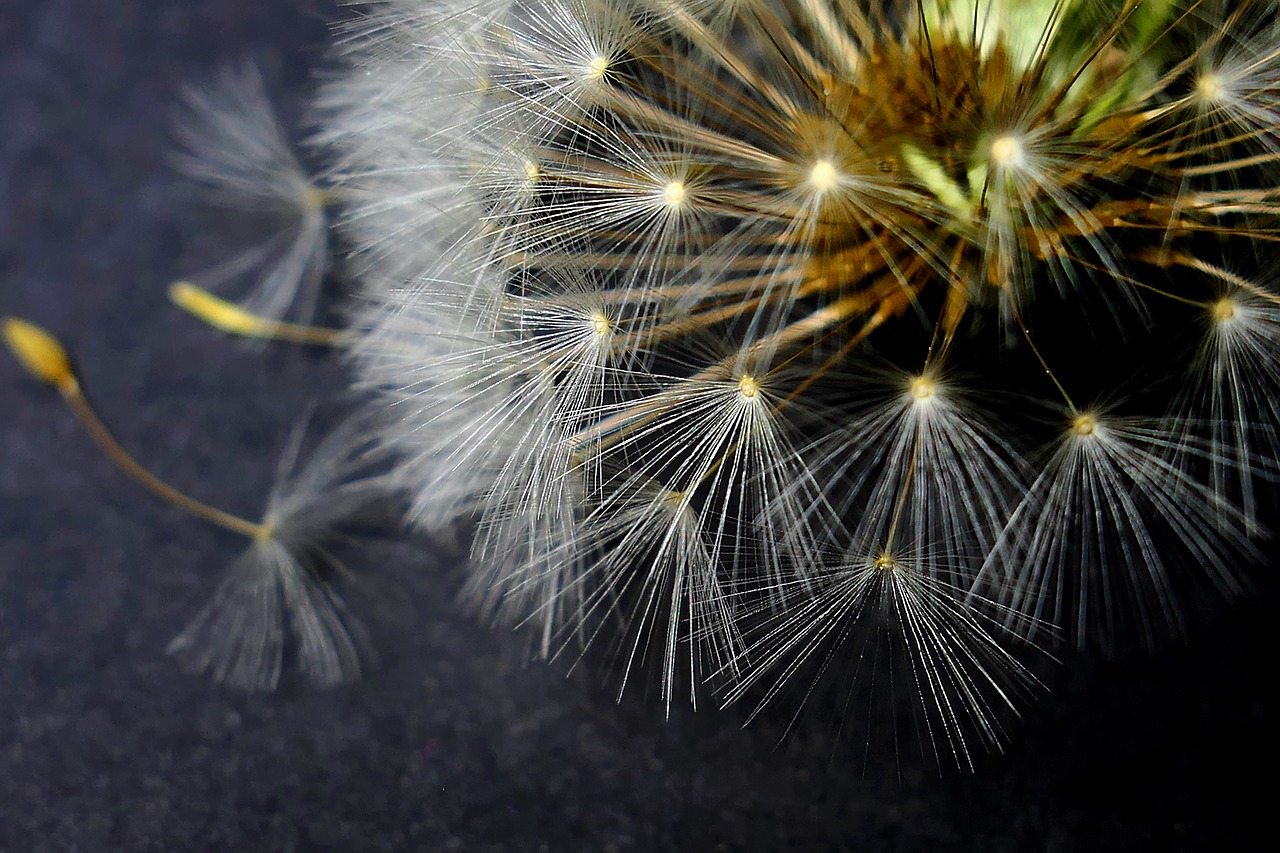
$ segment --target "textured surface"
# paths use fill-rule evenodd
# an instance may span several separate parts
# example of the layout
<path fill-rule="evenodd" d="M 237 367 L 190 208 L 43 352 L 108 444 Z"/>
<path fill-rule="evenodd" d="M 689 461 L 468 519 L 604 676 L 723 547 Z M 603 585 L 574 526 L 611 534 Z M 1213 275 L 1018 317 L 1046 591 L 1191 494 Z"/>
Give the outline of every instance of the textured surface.
<path fill-rule="evenodd" d="M 204 601 L 240 543 L 160 505 L 128 483 L 94 450 L 53 395 L 0 359 L 0 819 L 0 850 L 259 850 L 327 849 L 588 850 L 1062 850 L 1211 849 L 1245 837 L 1268 817 L 1250 774 L 1267 771 L 1274 742 L 1261 696 L 1272 672 L 1274 583 L 1230 611 L 1204 613 L 1186 646 L 1109 661 L 1074 654 L 1043 676 L 1051 692 L 1014 727 L 1008 753 L 982 758 L 975 773 L 937 772 L 885 753 L 862 772 L 860 751 L 830 746 L 820 726 L 807 726 L 776 748 L 777 722 L 741 729 L 742 713 L 678 710 L 668 722 L 639 694 L 617 706 L 590 661 L 566 676 L 566 666 L 522 665 L 520 641 L 479 626 L 452 604 L 460 581 L 453 552 L 424 543 L 375 545 L 349 555 L 361 581 L 354 605 L 369 624 L 384 663 L 359 686 L 322 694 L 295 683 L 270 696 L 242 696 L 181 673 L 161 650 Z M 88 389 L 121 440 L 163 476 L 218 505 L 256 515 L 289 426 L 305 403 L 340 386 L 343 371 L 327 354 L 277 346 L 258 353 L 227 341 L 178 314 L 163 298 L 167 282 L 211 262 L 234 235 L 232 223 L 195 212 L 189 189 L 164 163 L 177 86 L 209 78 L 221 63 L 252 56 L 283 101 L 305 92 L 310 71 L 322 66 L 326 23 L 341 12 L 306 2 L 0 1 L 0 313 L 26 316 L 57 332 L 74 352 Z"/>

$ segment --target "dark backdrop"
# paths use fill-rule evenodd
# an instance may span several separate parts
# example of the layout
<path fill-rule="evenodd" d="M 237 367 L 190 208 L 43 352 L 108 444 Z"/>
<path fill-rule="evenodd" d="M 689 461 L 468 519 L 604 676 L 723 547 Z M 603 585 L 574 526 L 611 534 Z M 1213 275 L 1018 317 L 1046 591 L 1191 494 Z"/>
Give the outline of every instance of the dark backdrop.
<path fill-rule="evenodd" d="M 90 444 L 52 393 L 0 358 L 0 848 L 7 850 L 971 850 L 977 851 L 1215 849 L 1270 823 L 1265 793 L 1273 743 L 1261 697 L 1275 671 L 1271 583 L 1232 610 L 1199 619 L 1188 641 L 1153 658 L 1072 656 L 1044 674 L 1050 693 L 1015 726 L 1007 754 L 982 757 L 971 774 L 876 757 L 863 773 L 857 750 L 833 751 L 821 730 L 804 729 L 776 748 L 777 722 L 741 730 L 742 713 L 678 710 L 665 722 L 656 703 L 639 697 L 616 704 L 591 666 L 522 665 L 521 642 L 475 624 L 452 603 L 460 581 L 455 552 L 423 543 L 379 545 L 350 555 L 360 580 L 356 601 L 383 656 L 382 667 L 354 687 L 324 693 L 291 683 L 275 695 L 244 696 L 182 673 L 161 650 L 203 603 L 240 543 L 158 503 L 123 479 Z M 337 8 L 304 0 L 0 0 L 0 313 L 24 315 L 56 331 L 75 352 L 85 382 L 122 441 L 172 482 L 240 514 L 256 515 L 289 425 L 307 401 L 340 388 L 343 371 L 326 354 L 281 346 L 260 354 L 220 338 L 167 306 L 163 287 L 225 251 L 227 223 L 197 213 L 186 185 L 165 166 L 175 88 L 251 56 L 284 103 L 305 93 Z"/>

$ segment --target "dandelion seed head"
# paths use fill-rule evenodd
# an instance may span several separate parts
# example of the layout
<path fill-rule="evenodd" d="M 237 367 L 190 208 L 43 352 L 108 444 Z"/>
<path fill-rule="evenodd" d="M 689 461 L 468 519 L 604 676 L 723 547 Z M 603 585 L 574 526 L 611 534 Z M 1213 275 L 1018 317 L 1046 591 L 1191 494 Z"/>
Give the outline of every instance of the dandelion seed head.
<path fill-rule="evenodd" d="M 1117 636 L 1117 624 L 1181 625 L 1166 539 L 1224 590 L 1233 573 L 1216 554 L 1248 553 L 1266 452 L 1280 448 L 1280 320 L 1275 281 L 1230 270 L 1227 257 L 1268 259 L 1280 214 L 1276 28 L 1266 3 L 973 0 L 875 4 L 844 0 L 502 0 L 434 5 L 398 0 L 406 19 L 377 13 L 347 44 L 353 68 L 383 82 L 337 92 L 327 118 L 364 305 L 356 350 L 360 382 L 390 415 L 378 438 L 396 453 L 417 524 L 475 516 L 478 532 L 467 598 L 486 617 L 531 628 L 539 655 L 612 632 L 625 683 L 646 660 L 655 664 L 668 704 L 677 680 L 727 680 L 730 698 L 757 684 L 773 697 L 818 650 L 887 632 L 910 659 L 903 667 L 958 757 L 965 730 L 998 744 L 998 707 L 1027 680 L 998 644 L 1051 620 L 1070 638 Z M 1115 400 L 1131 378 L 1164 371 L 1124 412 L 1076 409 L 1072 399 Z M 1026 399 L 1072 414 L 1054 425 L 1029 414 Z M 1197 352 L 1178 347 L 1183 324 L 1207 333 Z"/>
<path fill-rule="evenodd" d="M 849 697 L 903 685 L 930 751 L 972 766 L 969 739 L 999 748 L 1002 716 L 1016 712 L 1035 682 L 1012 649 L 1053 629 L 1080 644 L 1183 631 L 1187 591 L 1206 584 L 1235 596 L 1266 528 L 1262 485 L 1280 478 L 1280 134 L 1280 22 L 1264 0 L 928 0 L 881 3 L 859 0 L 388 0 L 374 4 L 343 41 L 351 69 L 325 84 L 318 110 L 324 174 L 311 178 L 268 108 L 261 78 L 246 68 L 189 97 L 182 165 L 217 194 L 271 221 L 268 237 L 227 264 L 229 276 L 255 277 L 255 313 L 182 284 L 176 300 L 219 329 L 312 341 L 281 317 L 310 314 L 335 224 L 360 287 L 352 327 L 328 339 L 351 350 L 355 382 L 379 417 L 293 471 L 294 441 L 260 524 L 188 500 L 182 505 L 253 540 L 170 650 L 190 667 L 244 688 L 274 687 L 291 643 L 304 674 L 320 684 L 345 683 L 361 671 L 360 631 L 334 590 L 334 559 L 321 546 L 336 524 L 395 492 L 411 525 L 430 531 L 467 519 L 474 533 L 463 599 L 485 619 L 526 630 L 532 654 L 551 657 L 606 643 L 619 667 L 619 691 L 651 668 L 667 711 L 678 693 L 766 703 L 812 695 L 804 676 L 833 677 Z M 79 387 L 65 351 L 37 327 L 8 320 L 4 334 L 24 365 L 68 396 Z"/>

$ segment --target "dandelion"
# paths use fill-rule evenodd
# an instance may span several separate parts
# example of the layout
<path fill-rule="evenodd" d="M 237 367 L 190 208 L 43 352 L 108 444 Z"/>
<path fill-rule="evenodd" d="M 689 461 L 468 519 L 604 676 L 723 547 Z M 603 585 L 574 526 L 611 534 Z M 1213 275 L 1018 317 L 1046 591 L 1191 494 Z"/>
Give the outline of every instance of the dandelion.
<path fill-rule="evenodd" d="M 538 0 L 534 2 L 394 4 L 348 37 L 347 59 L 360 75 L 413 82 L 381 91 L 377 106 L 342 82 L 324 98 L 345 227 L 370 282 L 355 336 L 359 381 L 386 403 L 383 443 L 413 448 L 399 464 L 420 520 L 473 512 L 480 520 L 472 599 L 537 626 L 546 653 L 554 636 L 595 637 L 601 610 L 615 610 L 627 673 L 652 645 L 668 701 L 681 653 L 693 682 L 728 674 L 730 699 L 773 676 L 772 697 L 822 641 L 888 607 L 938 733 L 975 729 L 998 741 L 983 695 L 1014 696 L 1025 675 L 997 643 L 1053 623 L 1076 641 L 1120 642 L 1120 624 L 1156 636 L 1185 623 L 1174 574 L 1237 591 L 1258 533 L 1256 483 L 1271 471 L 1275 415 L 1266 393 L 1277 372 L 1266 282 L 1237 281 L 1225 269 L 1232 253 L 1267 254 L 1275 219 L 1276 20 L 1264 4 L 935 1 L 916 4 Z M 1197 356 L 1177 342 L 1202 329 L 1214 317 Z M 1198 392 L 1180 390 L 1181 363 L 1201 377 Z M 856 679 L 856 664 L 830 659 L 832 677 Z M 1116 412 L 1075 403 L 1131 396 Z M 1225 288 L 1241 294 L 1239 317 L 1222 307 Z M 1144 371 L 1157 376 L 1140 395 L 1128 388 Z M 412 256 L 415 234 L 437 235 Z M 577 338 L 562 333 L 575 310 Z"/>
<path fill-rule="evenodd" d="M 386 500 L 389 486 L 379 475 L 360 475 L 367 465 L 358 454 L 358 431 L 350 426 L 335 431 L 317 448 L 314 462 L 296 473 L 292 469 L 304 431 L 299 426 L 282 461 L 280 476 L 262 522 L 254 523 L 187 496 L 147 471 L 118 444 L 89 402 L 61 344 L 46 331 L 21 319 L 5 318 L 2 334 L 11 352 L 33 377 L 55 388 L 90 435 L 122 471 L 156 496 L 196 517 L 250 539 L 252 545 L 234 562 L 209 603 L 168 648 L 194 670 L 206 671 L 218 681 L 243 689 L 274 689 L 278 684 L 286 651 L 286 627 L 292 639 L 290 649 L 305 677 L 327 687 L 355 680 L 371 654 L 359 622 L 347 612 L 333 585 L 343 566 L 323 547 L 335 527 Z"/>
<path fill-rule="evenodd" d="M 549 657 L 607 641 L 626 685 L 653 668 L 668 708 L 679 691 L 770 704 L 811 693 L 800 679 L 815 672 L 859 698 L 907 692 L 932 753 L 970 761 L 969 737 L 999 747 L 1004 714 L 1017 712 L 1034 682 L 1018 656 L 1048 636 L 1111 647 L 1136 636 L 1149 643 L 1188 624 L 1187 596 L 1203 587 L 1239 594 L 1266 527 L 1265 485 L 1276 475 L 1279 295 L 1269 274 L 1280 218 L 1280 21 L 1270 3 L 1209 0 L 450 0 L 385 0 L 341 33 L 343 68 L 319 93 L 317 146 L 329 157 L 323 185 L 356 282 L 352 325 L 327 339 L 347 349 L 374 424 L 366 437 L 395 459 L 388 475 L 407 496 L 409 523 L 429 532 L 468 518 L 477 521 L 466 600 L 489 620 L 530 628 L 535 652 Z M 274 139 L 233 103 L 193 147 L 217 146 L 209 172 L 234 175 L 226 155 L 242 138 Z M 266 285 L 269 307 L 293 303 L 299 276 Z M 235 315 L 222 328 L 301 336 Z M 295 166 L 276 155 L 244 161 L 289 176 Z"/>

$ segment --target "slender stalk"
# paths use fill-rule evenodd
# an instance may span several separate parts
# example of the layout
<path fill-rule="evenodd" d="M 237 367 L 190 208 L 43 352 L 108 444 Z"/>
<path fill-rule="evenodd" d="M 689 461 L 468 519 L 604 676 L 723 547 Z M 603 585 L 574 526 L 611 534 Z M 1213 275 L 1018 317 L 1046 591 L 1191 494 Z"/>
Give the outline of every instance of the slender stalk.
<path fill-rule="evenodd" d="M 54 387 L 59 393 L 81 425 L 113 464 L 137 483 L 164 501 L 190 514 L 223 528 L 256 540 L 268 539 L 273 533 L 270 525 L 255 523 L 202 502 L 178 490 L 143 467 L 119 444 L 88 401 L 63 347 L 48 333 L 34 325 L 14 318 L 7 318 L 4 323 L 4 337 L 11 351 L 32 376 Z"/>

